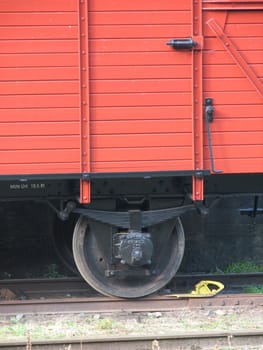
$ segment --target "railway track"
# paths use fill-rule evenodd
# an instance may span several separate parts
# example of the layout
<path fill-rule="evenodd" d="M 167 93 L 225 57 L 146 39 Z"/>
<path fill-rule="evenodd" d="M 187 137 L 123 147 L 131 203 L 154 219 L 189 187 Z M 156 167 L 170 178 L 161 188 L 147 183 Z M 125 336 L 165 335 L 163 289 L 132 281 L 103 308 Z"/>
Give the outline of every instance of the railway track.
<path fill-rule="evenodd" d="M 113 298 L 102 297 L 72 298 L 49 299 L 31 300 L 22 300 L 4 301 L 0 303 L 1 314 L 15 314 L 20 313 L 24 314 L 43 313 L 76 313 L 85 311 L 87 313 L 102 313 L 121 312 L 124 310 L 127 312 L 153 312 L 164 311 L 169 312 L 184 308 L 215 308 L 222 307 L 263 306 L 263 294 L 256 294 L 250 295 L 246 294 L 227 294 L 225 295 L 219 295 L 213 298 L 192 299 L 186 298 L 179 299 L 167 296 L 159 296 L 143 298 L 144 299 L 128 300 Z"/>
<path fill-rule="evenodd" d="M 25 314 L 40 313 L 52 313 L 71 312 L 75 313 L 84 311 L 89 313 L 100 312 L 120 312 L 124 310 L 134 312 L 165 311 L 176 310 L 182 308 L 191 308 L 247 306 L 257 306 L 263 304 L 263 294 L 251 294 L 233 293 L 233 290 L 240 291 L 245 285 L 258 284 L 262 283 L 263 278 L 263 274 L 259 273 L 252 273 L 248 274 L 212 275 L 185 275 L 177 276 L 172 283 L 184 292 L 187 290 L 186 286 L 191 285 L 190 291 L 195 284 L 202 279 L 209 280 L 219 280 L 225 284 L 227 290 L 213 298 L 178 298 L 170 295 L 171 290 L 163 291 L 163 295 L 155 295 L 139 299 L 127 299 L 103 297 L 92 290 L 82 279 L 78 278 L 49 279 L 7 280 L 0 281 L 0 289 L 10 292 L 11 297 L 5 299 L 0 301 L 1 314 L 12 314 L 21 313 Z"/>
<path fill-rule="evenodd" d="M 48 278 L 44 279 L 14 279 L 0 280 L 0 289 L 8 289 L 12 291 L 18 299 L 34 299 L 44 297 L 50 297 L 83 296 L 98 296 L 99 294 L 94 290 L 80 277 L 71 277 L 69 278 L 56 278 L 52 279 Z M 219 281 L 225 285 L 225 290 L 229 292 L 243 292 L 244 287 L 263 284 L 263 273 L 233 273 L 231 274 L 198 274 L 192 275 L 188 274 L 176 275 L 172 281 L 168 286 L 166 290 L 162 290 L 160 294 L 166 294 L 169 292 L 175 293 L 180 292 L 185 292 L 193 289 L 195 284 L 202 280 L 212 280 Z"/>
<path fill-rule="evenodd" d="M 234 293 L 233 290 L 239 290 L 245 285 L 262 283 L 262 274 L 255 274 L 207 275 L 183 276 L 177 276 L 170 287 L 176 286 L 185 292 L 185 287 L 203 279 L 219 280 L 225 284 L 231 293 L 222 293 L 210 298 L 177 298 L 169 294 L 155 295 L 139 299 L 126 299 L 105 297 L 98 295 L 84 282 L 79 278 L 28 280 L 10 280 L 0 281 L 0 288 L 10 289 L 15 295 L 14 299 L 0 301 L 0 311 L 2 318 L 2 323 L 4 318 L 11 320 L 18 316 L 24 318 L 22 324 L 33 317 L 52 317 L 56 319 L 69 315 L 67 320 L 72 320 L 75 316 L 83 315 L 95 321 L 94 315 L 99 314 L 103 321 L 112 315 L 123 318 L 132 316 L 137 319 L 155 313 L 160 314 L 166 319 L 164 315 L 183 314 L 187 311 L 187 317 L 194 317 L 195 313 L 200 316 L 200 312 L 204 317 L 211 314 L 215 315 L 220 310 L 228 314 L 235 310 L 260 310 L 263 304 L 263 294 L 246 294 Z M 83 349 L 95 350 L 100 349 L 126 349 L 161 350 L 177 348 L 194 349 L 239 349 L 243 348 L 257 350 L 259 344 L 263 344 L 263 332 L 252 325 L 247 332 L 237 323 L 239 330 L 219 331 L 208 332 L 204 331 L 188 333 L 180 331 L 169 332 L 172 328 L 165 329 L 165 333 L 157 333 L 146 332 L 147 336 L 125 336 L 121 335 L 117 337 L 103 335 L 99 337 L 82 338 L 77 336 L 70 339 L 42 341 L 31 338 L 30 332 L 23 334 L 23 341 L 0 341 L 0 350 L 27 349 L 49 350 L 58 349 L 68 350 Z M 170 318 L 171 322 L 176 322 L 174 318 Z M 209 321 L 213 322 L 213 315 Z"/>
<path fill-rule="evenodd" d="M 186 333 L 170 334 L 159 336 L 154 335 L 142 336 L 108 337 L 81 339 L 73 339 L 45 341 L 35 341 L 31 342 L 30 337 L 25 341 L 21 342 L 2 342 L 0 345 L 0 350 L 22 350 L 27 349 L 50 350 L 56 349 L 71 350 L 77 350 L 81 349 L 94 350 L 106 349 L 115 350 L 140 350 L 162 350 L 179 348 L 190 349 L 214 349 L 243 349 L 248 346 L 254 349 L 260 349 L 260 346 L 263 342 L 263 333 L 260 331 L 235 331 L 225 332 L 205 332 L 201 334 L 195 333 Z"/>

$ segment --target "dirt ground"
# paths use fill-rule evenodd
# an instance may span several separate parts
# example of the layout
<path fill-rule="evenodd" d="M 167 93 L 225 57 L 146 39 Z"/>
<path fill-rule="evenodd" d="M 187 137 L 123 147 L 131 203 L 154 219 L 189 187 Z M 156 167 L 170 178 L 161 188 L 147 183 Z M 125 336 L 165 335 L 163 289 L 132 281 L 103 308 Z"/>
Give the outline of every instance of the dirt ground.
<path fill-rule="evenodd" d="M 0 316 L 0 343 L 4 341 L 25 340 L 29 337 L 32 341 L 37 340 L 76 338 L 83 338 L 101 336 L 151 335 L 156 336 L 160 335 L 175 334 L 181 332 L 203 332 L 221 330 L 262 330 L 263 334 L 263 304 L 262 306 L 238 309 L 234 308 L 202 309 L 195 310 L 181 309 L 176 312 L 128 313 L 126 312 L 110 314 L 89 314 L 84 312 L 80 314 L 52 314 L 26 315 L 20 314 L 9 316 Z M 263 344 L 259 344 L 259 349 L 263 349 Z"/>

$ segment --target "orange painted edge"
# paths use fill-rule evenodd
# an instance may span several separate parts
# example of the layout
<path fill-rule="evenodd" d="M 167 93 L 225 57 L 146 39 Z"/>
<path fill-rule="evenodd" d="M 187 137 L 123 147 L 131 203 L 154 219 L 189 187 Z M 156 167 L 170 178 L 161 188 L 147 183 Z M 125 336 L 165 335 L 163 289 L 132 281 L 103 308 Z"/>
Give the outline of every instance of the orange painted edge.
<path fill-rule="evenodd" d="M 90 124 L 89 91 L 89 58 L 88 35 L 88 0 L 80 0 L 79 5 L 79 24 L 80 46 L 80 68 L 81 98 L 81 168 L 82 174 L 89 173 L 90 171 Z M 90 203 L 91 199 L 90 192 L 90 182 L 81 178 L 80 183 L 80 203 Z"/>
<path fill-rule="evenodd" d="M 197 171 L 203 169 L 203 81 L 202 83 L 203 75 L 202 69 L 203 65 L 202 59 L 203 57 L 202 49 L 203 45 L 202 16 L 202 0 L 194 0 L 192 3 L 192 36 L 199 39 L 197 48 L 193 50 L 192 59 L 192 123 L 192 149 L 193 169 Z M 203 177 L 193 176 L 192 179 L 192 199 L 195 201 L 202 201 L 204 197 L 204 181 Z"/>

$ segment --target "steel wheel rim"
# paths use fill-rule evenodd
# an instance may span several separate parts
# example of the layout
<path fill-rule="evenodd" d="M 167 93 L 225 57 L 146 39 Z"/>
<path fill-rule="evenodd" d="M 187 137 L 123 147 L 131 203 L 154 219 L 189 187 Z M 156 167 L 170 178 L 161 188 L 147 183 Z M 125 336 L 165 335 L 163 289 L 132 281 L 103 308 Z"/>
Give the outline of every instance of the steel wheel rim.
<path fill-rule="evenodd" d="M 178 246 L 174 249 L 170 249 L 172 252 L 171 256 L 168 260 L 168 263 L 164 269 L 161 274 L 150 278 L 145 283 L 145 279 L 139 278 L 122 280 L 115 278 L 114 279 L 103 276 L 99 268 L 96 268 L 96 264 L 99 264 L 100 258 L 96 262 L 92 252 L 91 247 L 94 242 L 91 242 L 88 252 L 85 246 L 88 244 L 86 238 L 92 234 L 90 230 L 89 219 L 85 217 L 81 216 L 77 222 L 75 228 L 73 235 L 73 254 L 77 268 L 84 279 L 96 290 L 105 295 L 126 298 L 136 298 L 145 296 L 153 293 L 164 287 L 174 276 L 180 265 L 183 257 L 184 249 L 184 233 L 182 224 L 180 219 L 178 218 L 174 221 L 174 225 L 172 241 L 176 243 L 175 246 Z"/>

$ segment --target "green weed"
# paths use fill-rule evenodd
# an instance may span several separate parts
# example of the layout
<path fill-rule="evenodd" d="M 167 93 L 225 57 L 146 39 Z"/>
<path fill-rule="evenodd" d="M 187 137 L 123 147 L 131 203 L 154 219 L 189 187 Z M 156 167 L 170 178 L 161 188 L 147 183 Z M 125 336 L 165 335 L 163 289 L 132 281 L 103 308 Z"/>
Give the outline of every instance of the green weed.
<path fill-rule="evenodd" d="M 46 268 L 47 272 L 44 275 L 45 278 L 61 278 L 65 276 L 61 274 L 58 271 L 58 266 L 55 264 L 49 264 L 51 265 L 47 265 Z"/>
<path fill-rule="evenodd" d="M 230 264 L 224 271 L 226 273 L 246 273 L 259 272 L 263 272 L 263 266 L 261 266 L 251 261 L 244 261 L 242 262 L 238 262 Z"/>
<path fill-rule="evenodd" d="M 247 293 L 263 293 L 263 285 L 258 285 L 256 286 L 249 286 L 244 288 L 244 292 Z"/>
<path fill-rule="evenodd" d="M 25 336 L 27 332 L 27 328 L 25 324 L 20 323 L 16 323 L 18 324 L 11 325 L 7 328 L 10 333 L 14 336 L 19 337 Z"/>
<path fill-rule="evenodd" d="M 99 320 L 96 322 L 96 326 L 98 329 L 105 330 L 112 330 L 113 326 L 113 321 L 111 319 L 107 318 Z"/>

